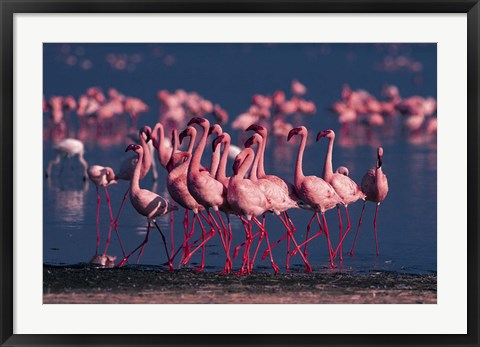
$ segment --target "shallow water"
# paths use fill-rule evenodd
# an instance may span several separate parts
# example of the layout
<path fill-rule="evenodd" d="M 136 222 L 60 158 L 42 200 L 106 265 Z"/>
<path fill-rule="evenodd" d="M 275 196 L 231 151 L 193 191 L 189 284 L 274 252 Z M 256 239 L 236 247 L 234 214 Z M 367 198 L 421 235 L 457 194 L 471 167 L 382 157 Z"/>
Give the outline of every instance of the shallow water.
<path fill-rule="evenodd" d="M 376 145 L 384 146 L 383 168 L 389 179 L 389 194 L 379 208 L 378 227 L 380 256 L 376 257 L 373 230 L 374 203 L 368 202 L 354 258 L 348 256 L 363 202 L 349 206 L 352 229 L 344 244 L 344 262 L 336 264 L 340 270 L 358 272 L 381 270 L 415 273 L 436 273 L 437 216 L 436 211 L 437 170 L 435 142 L 419 143 L 405 135 L 398 118 L 393 121 L 392 134 L 374 133 L 372 139 L 351 147 L 347 138 L 341 136 L 336 116 L 326 109 L 339 98 L 342 85 L 348 82 L 353 89 L 362 88 L 380 98 L 380 89 L 384 82 L 397 85 L 402 96 L 418 95 L 436 97 L 436 45 L 403 45 L 399 47 L 388 45 L 249 45 L 179 45 L 119 45 L 68 45 L 68 52 L 63 44 L 45 44 L 44 49 L 44 95 L 48 98 L 53 95 L 73 95 L 78 98 L 89 86 L 114 87 L 128 95 L 140 97 L 150 106 L 150 111 L 140 118 L 139 124 L 153 125 L 157 119 L 158 105 L 155 95 L 158 89 L 197 91 L 201 95 L 219 104 L 228 111 L 231 120 L 248 108 L 252 95 L 256 93 L 270 93 L 280 88 L 289 94 L 290 82 L 297 78 L 309 88 L 305 98 L 315 101 L 318 114 L 298 119 L 298 124 L 305 124 L 310 131 L 310 143 L 305 153 L 304 174 L 321 175 L 327 144 L 325 140 L 315 143 L 313 139 L 319 130 L 331 128 L 337 132 L 333 161 L 334 168 L 344 164 L 350 171 L 350 177 L 359 183 L 364 173 L 375 164 Z M 96 188 L 91 182 L 82 183 L 80 167 L 76 158 L 63 161 L 61 171 L 55 167 L 52 180 L 44 180 L 44 263 L 73 264 L 89 261 L 95 253 L 96 233 Z M 278 143 L 270 138 L 266 154 L 266 170 L 292 182 L 297 144 Z M 131 250 L 144 239 L 147 219 L 137 214 L 127 199 L 118 229 L 126 249 Z M 118 168 L 130 140 L 126 139 L 105 147 L 100 141 L 86 143 L 86 160 L 90 163 Z M 403 70 L 385 71 L 377 68 L 386 55 L 401 53 L 422 63 L 424 70 L 415 73 Z M 309 259 L 316 271 L 329 271 L 326 241 L 323 235 L 309 243 Z M 158 265 L 167 260 L 158 233 L 154 229 L 140 263 Z M 215 271 L 223 268 L 224 257 L 220 239 L 216 237 L 207 244 L 206 270 Z M 112 69 L 105 58 L 111 52 L 130 55 L 138 53 L 142 59 L 129 71 Z M 296 239 L 302 241 L 311 212 L 296 210 L 289 213 L 297 228 Z M 159 168 L 160 177 L 154 185 L 151 174 L 141 181 L 141 186 L 166 196 L 165 171 Z M 115 215 L 129 183 L 123 181 L 109 188 Z M 267 225 L 272 242 L 284 234 L 284 229 L 276 217 L 269 215 Z M 175 248 L 180 245 L 183 235 L 183 210 L 174 213 Z M 338 241 L 338 223 L 336 211 L 332 209 L 326 215 L 334 246 Z M 102 190 L 101 230 L 102 234 L 101 252 L 108 228 L 108 214 Z M 68 54 L 91 61 L 93 67 L 88 70 L 64 62 Z M 237 218 L 233 216 L 234 246 L 244 240 L 243 228 Z M 285 263 L 286 242 L 275 248 L 273 255 L 281 269 Z M 50 139 L 44 141 L 44 166 L 55 156 Z M 170 219 L 166 216 L 157 220 L 170 243 Z M 122 258 L 116 237 L 113 233 L 108 254 Z M 255 264 L 258 271 L 271 271 L 266 259 Z M 292 260 L 295 269 L 301 269 L 302 260 L 296 255 Z M 174 57 L 173 65 L 165 64 L 167 55 Z M 208 145 L 204 165 L 209 163 L 210 149 Z M 199 264 L 198 254 L 192 258 L 192 265 Z M 241 262 L 237 257 L 233 267 L 238 268 Z M 234 143 L 240 132 L 232 132 Z M 231 160 L 227 165 L 229 172 L 232 164 Z M 132 257 L 130 262 L 135 263 L 137 257 Z M 232 131 L 228 125 L 223 130 Z"/>

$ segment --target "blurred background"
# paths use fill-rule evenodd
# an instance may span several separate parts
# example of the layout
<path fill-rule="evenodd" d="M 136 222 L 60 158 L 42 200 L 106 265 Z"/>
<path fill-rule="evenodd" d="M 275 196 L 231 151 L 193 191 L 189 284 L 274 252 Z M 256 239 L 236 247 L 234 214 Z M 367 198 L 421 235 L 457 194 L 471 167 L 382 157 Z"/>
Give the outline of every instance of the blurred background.
<path fill-rule="evenodd" d="M 180 132 L 192 116 L 205 116 L 213 123 L 218 122 L 232 137 L 232 143 L 242 148 L 247 135 L 242 131 L 254 122 L 266 126 L 270 133 L 265 156 L 266 171 L 292 182 L 298 144 L 285 141 L 288 130 L 304 124 L 310 132 L 304 159 L 305 175 L 321 175 L 328 142 L 324 139 L 316 144 L 315 137 L 320 130 L 331 129 L 336 132 L 333 160 L 334 171 L 340 165 L 348 167 L 350 176 L 358 185 L 368 169 L 375 166 L 377 146 L 384 147 L 383 168 L 389 179 L 389 194 L 379 208 L 378 229 L 380 255 L 376 257 L 373 233 L 374 203 L 367 203 L 354 257 L 348 256 L 363 202 L 348 206 L 353 227 L 344 243 L 344 261 L 334 270 L 330 270 L 325 238 L 321 236 L 309 243 L 309 259 L 315 271 L 346 271 L 360 272 L 380 270 L 414 273 L 436 273 L 437 188 L 436 115 L 437 62 L 436 44 L 110 44 L 56 43 L 44 45 L 43 159 L 45 168 L 56 155 L 55 144 L 66 138 L 79 138 L 85 145 L 85 160 L 91 165 L 111 166 L 116 172 L 127 155 L 125 149 L 140 126 L 162 122 L 168 130 L 176 127 Z M 82 182 L 82 167 L 77 158 L 67 158 L 54 166 L 50 177 L 44 180 L 43 233 L 43 260 L 51 264 L 76 264 L 90 261 L 95 254 L 96 238 L 96 188 L 90 181 Z M 119 224 L 119 233 L 128 252 L 145 238 L 146 218 L 137 214 L 127 199 Z M 162 264 L 166 259 L 159 234 L 153 232 L 140 263 L 153 266 Z M 207 244 L 206 271 L 216 271 L 223 268 L 224 254 L 218 235 Z M 168 198 L 165 184 L 167 172 L 157 162 L 158 178 L 154 181 L 152 171 L 139 184 Z M 311 213 L 302 209 L 288 212 L 297 228 L 296 240 L 303 240 Z M 129 182 L 121 181 L 109 187 L 115 216 Z M 102 194 L 100 219 L 102 250 L 109 227 L 108 211 Z M 285 233 L 278 219 L 267 215 L 267 226 L 272 242 Z M 175 248 L 181 244 L 183 237 L 183 209 L 174 214 Z M 336 210 L 331 210 L 326 215 L 334 246 L 338 243 L 338 220 Z M 246 238 L 241 223 L 234 216 L 234 247 Z M 281 268 L 285 263 L 286 243 L 282 242 L 273 252 L 275 259 Z M 108 254 L 121 259 L 121 251 L 114 233 Z M 158 219 L 159 224 L 170 237 L 170 218 L 166 216 Z M 257 260 L 256 271 L 271 271 L 269 262 Z M 296 255 L 292 260 L 293 269 L 303 270 L 302 260 Z M 210 163 L 211 146 L 207 146 L 202 162 L 206 166 Z M 190 264 L 197 265 L 200 257 L 197 253 Z M 231 174 L 232 159 L 227 165 L 227 175 Z M 233 268 L 238 268 L 242 259 L 235 259 Z M 136 257 L 132 257 L 129 264 L 135 264 Z"/>

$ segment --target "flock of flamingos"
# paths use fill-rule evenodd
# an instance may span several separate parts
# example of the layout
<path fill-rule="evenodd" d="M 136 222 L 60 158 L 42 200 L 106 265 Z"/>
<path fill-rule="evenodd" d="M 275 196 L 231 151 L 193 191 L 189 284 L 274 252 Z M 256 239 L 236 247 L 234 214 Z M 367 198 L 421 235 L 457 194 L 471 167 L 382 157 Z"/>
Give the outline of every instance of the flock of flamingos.
<path fill-rule="evenodd" d="M 99 188 L 103 187 L 108 205 L 110 223 L 116 233 L 124 257 L 115 266 L 122 267 L 136 251 L 140 260 L 152 228 L 156 228 L 161 235 L 169 269 L 174 270 L 173 263 L 178 256 L 182 265 L 188 264 L 195 253 L 201 252 L 201 263 L 197 270 L 204 270 L 206 244 L 215 236 L 219 237 L 225 253 L 224 274 L 233 271 L 232 259 L 242 252 L 242 263 L 238 273 L 247 274 L 252 271 L 262 243 L 266 241 L 266 249 L 261 256 L 263 260 L 268 257 L 275 273 L 280 271 L 273 258 L 272 249 L 285 240 L 287 244 L 286 270 L 290 269 L 290 258 L 298 254 L 304 263 L 307 273 L 312 270 L 308 257 L 308 244 L 320 235 L 325 235 L 330 266 L 335 268 L 335 258 L 343 259 L 342 244 L 352 228 L 347 207 L 360 199 L 364 202 L 350 255 L 353 255 L 367 200 L 376 204 L 373 229 L 375 234 L 376 254 L 379 255 L 376 223 L 379 206 L 388 194 L 387 176 L 382 172 L 383 148 L 378 146 L 374 166 L 366 172 L 359 185 L 352 180 L 346 167 L 340 167 L 334 172 L 332 162 L 335 134 L 334 130 L 324 130 L 317 133 L 316 140 L 328 139 L 328 147 L 321 176 L 304 176 L 302 162 L 309 132 L 305 126 L 287 127 L 286 135 L 271 127 L 278 139 L 281 133 L 289 143 L 295 137 L 300 138 L 294 174 L 294 182 L 287 182 L 280 177 L 265 173 L 264 156 L 269 131 L 260 114 L 248 125 L 239 127 L 252 135 L 244 142 L 244 150 L 234 146 L 228 133 L 223 131 L 221 125 L 226 123 L 228 116 L 224 110 L 197 95 L 198 110 L 182 115 L 190 118 L 185 129 L 173 121 L 175 114 L 171 109 L 162 115 L 171 117 L 158 122 L 152 130 L 149 126 L 140 127 L 137 143 L 128 145 L 125 151 L 133 151 L 136 155 L 122 163 L 118 171 L 99 165 L 88 166 L 84 158 L 84 144 L 78 139 L 68 137 L 68 123 L 56 113 L 51 104 L 46 108 L 51 114 L 51 122 L 64 124 L 51 132 L 57 157 L 49 163 L 46 172 L 47 177 L 51 176 L 52 167 L 60 162 L 62 157 L 78 156 L 84 170 L 84 179 L 89 178 L 97 188 L 97 233 L 96 256 L 93 261 L 112 267 L 116 258 L 106 255 L 112 228 L 109 231 L 104 252 L 99 254 L 100 236 L 99 216 L 100 210 Z M 127 253 L 118 232 L 119 217 L 128 195 L 135 210 L 147 219 L 147 232 L 144 241 Z M 176 250 L 168 249 L 165 235 L 155 219 L 178 210 L 178 205 L 185 208 L 183 242 Z M 154 152 L 167 172 L 166 186 L 173 202 L 149 190 L 140 187 L 140 183 L 155 163 Z M 119 180 L 130 180 L 130 185 L 115 218 L 113 213 L 107 187 Z M 307 229 L 305 240 L 296 240 L 296 228 L 287 211 L 293 208 L 300 208 L 312 214 Z M 265 221 L 269 213 L 275 214 L 285 227 L 285 232 L 276 242 L 272 242 Z M 339 220 L 339 243 L 333 247 L 325 214 L 336 207 Z M 242 222 L 245 234 L 245 242 L 233 248 L 231 216 L 237 216 Z M 299 81 L 293 81 L 292 91 L 297 100 L 303 100 L 302 113 L 315 112 L 315 104 L 301 98 L 304 92 Z M 136 128 L 139 113 L 149 109 L 140 99 L 130 101 L 129 112 L 132 117 L 132 127 Z M 431 117 L 436 107 L 431 99 L 417 98 L 416 102 L 422 107 L 422 118 Z M 127 100 L 114 97 L 115 93 L 110 92 L 110 102 L 99 103 L 94 112 L 98 113 L 102 104 L 127 109 Z M 213 136 L 211 165 L 207 168 L 201 164 L 209 136 Z M 114 123 L 97 121 L 97 132 L 113 131 Z M 336 104 L 336 108 L 349 107 L 348 99 L 356 93 L 344 87 L 343 106 Z M 406 100 L 398 100 L 394 109 L 404 113 Z M 227 160 L 233 158 L 233 176 L 227 177 Z M 281 109 L 277 107 L 276 120 L 286 121 Z M 53 135 L 59 128 L 65 138 L 55 141 Z M 188 150 L 182 152 L 178 147 L 189 138 Z M 345 210 L 347 225 L 343 231 L 341 208 Z M 316 222 L 319 230 L 310 236 L 311 225 Z M 206 114 L 212 114 L 218 123 L 211 125 Z M 173 94 L 164 91 L 158 95 L 166 99 Z M 167 128 L 172 129 L 171 141 L 166 135 Z M 201 233 L 195 237 L 195 228 L 198 224 Z M 62 113 L 67 109 L 63 98 L 61 109 Z M 258 95 L 255 103 L 262 104 Z M 83 111 L 92 105 L 84 104 Z M 393 101 L 395 90 L 391 91 Z M 381 109 L 378 114 L 386 114 Z M 190 221 L 190 211 L 194 215 Z"/>

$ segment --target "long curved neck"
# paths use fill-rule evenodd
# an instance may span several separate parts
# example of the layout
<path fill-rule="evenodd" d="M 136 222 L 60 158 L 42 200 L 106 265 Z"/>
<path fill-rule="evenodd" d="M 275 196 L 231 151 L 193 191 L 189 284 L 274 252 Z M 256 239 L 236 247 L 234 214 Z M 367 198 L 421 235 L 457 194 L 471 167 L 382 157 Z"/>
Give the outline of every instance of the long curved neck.
<path fill-rule="evenodd" d="M 193 131 L 190 137 L 190 140 L 189 145 L 187 151 L 187 152 L 191 154 L 193 150 L 193 147 L 195 143 L 197 134 L 196 131 Z"/>
<path fill-rule="evenodd" d="M 154 147 L 158 150 L 160 147 L 164 142 L 164 129 L 162 124 L 161 123 L 157 123 L 154 128 L 152 132 L 153 133 L 153 137 L 152 138 Z M 159 137 L 157 137 L 159 133 L 160 133 Z"/>
<path fill-rule="evenodd" d="M 299 180 L 304 177 L 303 170 L 303 157 L 306 144 L 307 136 L 306 134 L 302 134 L 301 144 L 300 144 L 297 157 L 295 172 L 294 177 L 295 184 L 297 184 L 298 180 Z"/>
<path fill-rule="evenodd" d="M 200 171 L 201 163 L 201 158 L 203 154 L 206 145 L 208 134 L 208 123 L 207 126 L 201 125 L 203 129 L 203 132 L 201 140 L 200 140 L 194 153 L 190 164 L 190 168 L 191 170 L 195 170 L 195 172 L 199 172 Z"/>
<path fill-rule="evenodd" d="M 248 170 L 252 164 L 253 160 L 253 154 L 248 153 L 241 164 L 238 170 L 237 176 L 242 179 L 244 178 Z"/>
<path fill-rule="evenodd" d="M 144 158 L 144 154 L 140 152 L 139 154 L 138 152 L 138 160 L 131 180 L 130 187 L 131 193 L 135 193 L 134 194 L 140 190 L 139 182 L 141 174 L 141 170 Z"/>
<path fill-rule="evenodd" d="M 267 134 L 264 138 L 262 135 L 262 143 L 261 143 L 258 155 L 260 156 L 258 166 L 257 172 L 257 176 L 258 178 L 262 178 L 266 176 L 265 170 L 264 167 L 264 156 L 266 147 L 266 143 L 268 135 Z"/>
<path fill-rule="evenodd" d="M 333 174 L 332 155 L 333 149 L 334 137 L 330 137 L 329 140 L 328 148 L 327 153 L 325 159 L 323 171 L 322 176 L 326 181 L 330 181 L 329 180 Z"/>
<path fill-rule="evenodd" d="M 255 181 L 259 178 L 258 177 L 257 171 L 259 167 L 259 163 L 261 160 L 261 148 L 262 146 L 263 140 L 261 144 L 260 142 L 258 145 L 257 152 L 254 159 L 252 169 L 251 167 L 249 179 L 253 181 Z"/>
<path fill-rule="evenodd" d="M 210 175 L 211 173 L 212 177 L 215 177 L 217 172 L 219 168 L 220 156 L 221 146 L 217 146 L 212 154 L 210 170 Z"/>
<path fill-rule="evenodd" d="M 143 151 L 143 156 L 142 169 L 146 171 L 145 172 L 150 168 L 151 164 L 151 159 L 150 150 L 148 145 L 143 136 L 143 134 L 140 134 L 140 143 L 142 147 Z"/>
<path fill-rule="evenodd" d="M 230 143 L 230 138 L 226 138 L 225 140 L 224 147 L 221 157 L 220 161 L 216 175 L 216 179 L 220 181 L 221 181 L 227 178 L 226 175 L 226 168 Z M 219 147 L 221 146 L 217 146 L 217 148 Z"/>

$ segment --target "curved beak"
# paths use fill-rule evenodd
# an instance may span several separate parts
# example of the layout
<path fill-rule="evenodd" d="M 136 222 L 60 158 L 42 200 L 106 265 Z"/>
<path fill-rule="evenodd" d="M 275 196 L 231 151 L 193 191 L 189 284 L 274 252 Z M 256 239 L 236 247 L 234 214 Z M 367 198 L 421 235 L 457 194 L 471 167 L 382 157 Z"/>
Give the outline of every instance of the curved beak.
<path fill-rule="evenodd" d="M 328 129 L 327 131 L 322 131 L 317 134 L 316 140 L 317 142 L 323 137 L 327 137 L 325 136 L 329 133 Z"/>
<path fill-rule="evenodd" d="M 139 145 L 131 144 L 129 145 L 128 145 L 125 151 L 126 152 L 131 150 L 135 151 L 138 146 Z"/>
<path fill-rule="evenodd" d="M 206 121 L 206 119 L 204 118 L 199 117 L 195 117 L 193 118 L 189 121 L 187 125 L 189 126 L 193 124 L 200 124 Z"/>
<path fill-rule="evenodd" d="M 179 143 L 182 144 L 183 140 L 187 135 L 188 137 L 187 130 L 186 128 L 185 130 L 180 133 L 179 136 Z"/>
<path fill-rule="evenodd" d="M 249 148 L 254 144 L 254 140 L 255 138 L 256 137 L 252 136 L 246 140 L 245 145 L 244 143 L 245 148 Z"/>
<path fill-rule="evenodd" d="M 299 128 L 295 128 L 291 130 L 290 131 L 287 137 L 287 141 L 291 141 L 289 140 L 295 135 L 299 133 L 300 129 Z"/>
<path fill-rule="evenodd" d="M 256 131 L 254 132 L 260 131 L 264 129 L 262 126 L 255 124 L 250 125 L 247 129 L 244 130 L 247 131 Z"/>
<path fill-rule="evenodd" d="M 223 135 L 220 135 L 216 138 L 215 139 L 212 143 L 212 151 L 215 151 L 218 145 L 219 144 L 221 143 L 225 136 L 225 135 L 221 134 Z"/>
<path fill-rule="evenodd" d="M 235 159 L 235 160 L 232 167 L 234 175 L 237 175 L 238 174 L 238 170 L 240 166 L 241 160 L 237 159 Z"/>

